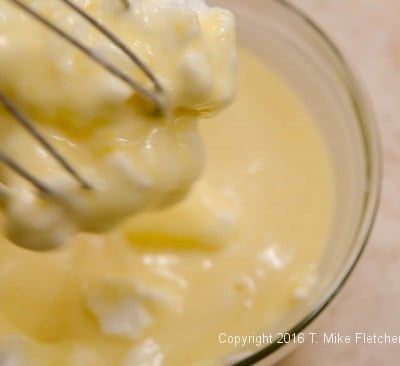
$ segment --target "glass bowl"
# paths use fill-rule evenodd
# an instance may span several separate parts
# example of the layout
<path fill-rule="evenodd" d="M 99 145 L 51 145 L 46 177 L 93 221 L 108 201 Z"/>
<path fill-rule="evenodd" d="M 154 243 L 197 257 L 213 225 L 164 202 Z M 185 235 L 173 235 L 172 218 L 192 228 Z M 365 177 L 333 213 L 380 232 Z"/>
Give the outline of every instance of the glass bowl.
<path fill-rule="evenodd" d="M 276 328 L 266 330 L 268 334 L 275 334 L 279 332 L 287 334 L 286 341 L 279 343 L 277 338 L 263 348 L 255 348 L 243 350 L 227 364 L 238 366 L 250 365 L 265 358 L 263 365 L 271 365 L 279 361 L 301 342 L 294 336 L 308 333 L 306 329 L 334 298 L 348 278 L 354 268 L 364 249 L 373 224 L 379 200 L 381 179 L 381 159 L 378 132 L 370 105 L 351 68 L 335 45 L 321 29 L 312 22 L 305 14 L 285 0 L 216 0 L 209 3 L 224 6 L 233 10 L 237 18 L 239 41 L 243 46 L 254 52 L 291 84 L 306 104 L 319 125 L 328 148 L 333 165 L 335 179 L 336 199 L 333 225 L 323 259 L 320 264 L 318 284 L 308 299 L 292 310 L 280 323 Z"/>

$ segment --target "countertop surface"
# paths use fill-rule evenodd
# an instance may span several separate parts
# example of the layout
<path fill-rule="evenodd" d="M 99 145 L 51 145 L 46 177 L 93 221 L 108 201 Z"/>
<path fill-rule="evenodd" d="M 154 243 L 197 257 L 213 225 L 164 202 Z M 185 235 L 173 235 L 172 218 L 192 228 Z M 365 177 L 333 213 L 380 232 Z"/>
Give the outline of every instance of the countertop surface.
<path fill-rule="evenodd" d="M 336 332 L 354 337 L 356 332 L 365 332 L 369 334 L 400 336 L 400 0 L 291 0 L 295 4 L 306 11 L 334 40 L 358 73 L 369 95 L 376 113 L 382 136 L 385 167 L 382 201 L 374 231 L 364 256 L 344 289 L 315 325 L 315 332 L 324 333 Z M 343 344 L 327 345 L 308 342 L 278 366 L 348 366 L 396 366 L 400 364 L 400 344 Z"/>

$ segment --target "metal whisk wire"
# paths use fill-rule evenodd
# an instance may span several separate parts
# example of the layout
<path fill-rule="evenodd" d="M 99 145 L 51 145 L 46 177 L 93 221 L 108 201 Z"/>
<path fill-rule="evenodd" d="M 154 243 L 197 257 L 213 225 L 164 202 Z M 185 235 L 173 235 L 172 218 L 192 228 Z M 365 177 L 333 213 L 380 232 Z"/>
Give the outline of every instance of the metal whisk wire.
<path fill-rule="evenodd" d="M 25 179 L 27 180 L 34 185 L 37 189 L 43 193 L 47 194 L 51 194 L 52 193 L 51 189 L 40 180 L 26 170 L 14 160 L 11 158 L 1 150 L 0 151 L 0 161 L 1 161 L 7 166 Z"/>
<path fill-rule="evenodd" d="M 91 188 L 90 184 L 86 182 L 66 159 L 53 147 L 28 118 L 19 111 L 15 106 L 4 94 L 0 92 L 0 102 L 4 107 L 14 118 L 20 125 L 24 128 L 50 153 L 67 172 L 81 184 L 83 188 Z M 0 149 L 0 160 L 5 164 L 31 183 L 37 188 L 44 193 L 51 193 L 51 189 L 23 168 L 4 152 Z"/>
<path fill-rule="evenodd" d="M 131 59 L 138 68 L 147 76 L 154 86 L 154 91 L 149 90 L 141 85 L 124 72 L 86 46 L 79 40 L 73 37 L 36 11 L 20 0 L 5 0 L 10 2 L 22 10 L 43 25 L 77 48 L 96 63 L 101 66 L 110 73 L 124 82 L 145 98 L 153 102 L 159 112 L 163 109 L 163 104 L 161 100 L 163 89 L 158 79 L 143 61 L 116 36 L 96 19 L 91 16 L 78 6 L 69 0 L 58 0 L 77 13 L 91 24 L 107 38 L 127 56 Z M 14 118 L 20 125 L 26 129 L 71 176 L 79 182 L 83 188 L 93 188 L 74 168 L 46 139 L 35 126 L 33 122 L 18 109 L 4 94 L 0 92 L 0 103 Z M 0 162 L 2 162 L 16 173 L 28 181 L 43 193 L 48 194 L 53 193 L 50 187 L 49 187 L 39 179 L 31 174 L 7 154 L 0 149 Z"/>
<path fill-rule="evenodd" d="M 78 13 L 95 27 L 112 42 L 134 62 L 144 73 L 153 83 L 157 92 L 162 92 L 162 87 L 160 83 L 153 73 L 143 61 L 135 54 L 117 37 L 112 33 L 97 20 L 84 11 L 75 4 L 69 0 L 60 0 L 65 4 Z"/>

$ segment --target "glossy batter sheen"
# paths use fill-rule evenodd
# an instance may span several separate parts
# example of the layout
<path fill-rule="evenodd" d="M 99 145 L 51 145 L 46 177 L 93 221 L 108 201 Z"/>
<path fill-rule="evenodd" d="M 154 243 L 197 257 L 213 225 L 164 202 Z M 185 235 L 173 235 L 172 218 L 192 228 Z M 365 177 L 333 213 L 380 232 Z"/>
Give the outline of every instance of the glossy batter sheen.
<path fill-rule="evenodd" d="M 318 277 L 316 269 L 330 226 L 333 199 L 332 172 L 323 140 L 314 121 L 299 99 L 283 80 L 254 57 L 245 52 L 240 52 L 238 94 L 233 106 L 214 119 L 202 121 L 200 130 L 206 149 L 206 170 L 186 200 L 164 211 L 138 215 L 128 220 L 108 235 L 80 234 L 68 245 L 57 251 L 45 253 L 30 252 L 14 246 L 1 236 L 0 243 L 0 359 L 14 360 L 13 366 L 135 366 L 220 365 L 230 355 L 239 351 L 231 345 L 218 343 L 219 334 L 248 335 L 263 330 L 283 317 L 292 306 L 307 297 Z"/>

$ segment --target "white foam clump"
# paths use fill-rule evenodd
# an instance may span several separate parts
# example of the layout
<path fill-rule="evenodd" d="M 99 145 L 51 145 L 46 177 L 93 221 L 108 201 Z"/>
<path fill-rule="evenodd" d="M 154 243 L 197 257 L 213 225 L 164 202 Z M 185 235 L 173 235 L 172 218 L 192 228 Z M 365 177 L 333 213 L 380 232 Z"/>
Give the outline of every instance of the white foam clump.
<path fill-rule="evenodd" d="M 317 274 L 313 273 L 311 273 L 304 276 L 301 280 L 298 286 L 294 289 L 293 294 L 294 299 L 301 301 L 306 299 L 310 296 L 312 291 L 314 290 L 318 280 Z"/>
<path fill-rule="evenodd" d="M 120 366 L 162 366 L 164 357 L 160 349 L 159 345 L 151 339 L 147 339 L 139 345 L 131 349 L 125 359 Z"/>
<path fill-rule="evenodd" d="M 260 254 L 260 261 L 267 265 L 269 267 L 274 270 L 281 270 L 288 265 L 292 258 L 291 252 L 289 253 L 278 243 L 271 243 L 266 246 L 264 250 Z"/>
<path fill-rule="evenodd" d="M 149 289 L 130 279 L 124 278 L 108 278 L 98 285 L 88 291 L 87 298 L 87 306 L 97 320 L 103 333 L 107 335 L 121 336 L 129 339 L 136 340 L 143 334 L 144 330 L 151 326 L 153 322 L 152 310 L 157 307 L 159 308 L 167 305 L 170 299 L 159 291 Z"/>

